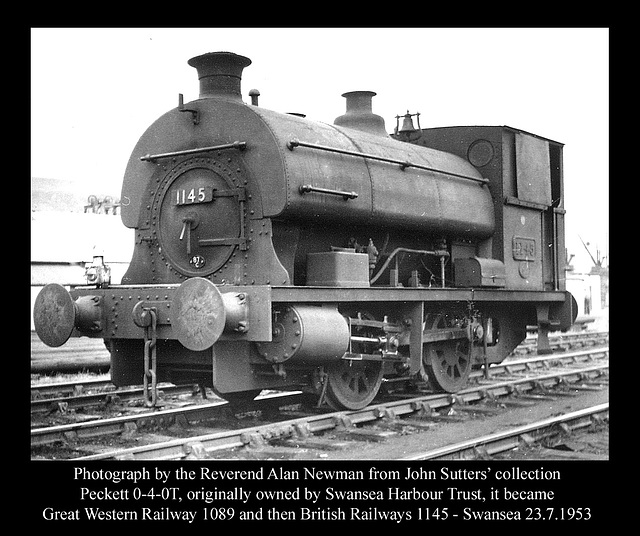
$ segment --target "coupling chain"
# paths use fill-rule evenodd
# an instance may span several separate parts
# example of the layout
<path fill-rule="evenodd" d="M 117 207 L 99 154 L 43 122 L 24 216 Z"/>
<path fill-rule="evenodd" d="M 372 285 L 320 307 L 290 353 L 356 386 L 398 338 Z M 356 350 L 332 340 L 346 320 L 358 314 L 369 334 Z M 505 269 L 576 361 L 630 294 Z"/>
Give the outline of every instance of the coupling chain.
<path fill-rule="evenodd" d="M 143 389 L 146 407 L 155 407 L 157 400 L 157 384 L 156 365 L 157 315 L 155 309 L 151 308 L 144 310 L 142 314 L 143 318 L 147 315 L 148 321 L 145 317 L 144 338 L 144 366 Z"/>

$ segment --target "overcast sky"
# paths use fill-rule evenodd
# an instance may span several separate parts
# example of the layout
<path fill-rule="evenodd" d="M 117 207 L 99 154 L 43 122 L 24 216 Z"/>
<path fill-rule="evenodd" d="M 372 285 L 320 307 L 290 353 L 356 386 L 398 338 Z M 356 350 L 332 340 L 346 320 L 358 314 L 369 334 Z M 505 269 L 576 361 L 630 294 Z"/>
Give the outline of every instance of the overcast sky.
<path fill-rule="evenodd" d="M 178 105 L 178 93 L 184 93 L 185 103 L 198 97 L 199 87 L 195 69 L 187 65 L 188 58 L 207 52 L 227 50 L 250 57 L 252 64 L 244 70 L 242 89 L 245 102 L 252 87 L 261 91 L 260 105 L 276 111 L 305 113 L 309 119 L 330 123 L 346 109 L 341 93 L 354 90 L 374 90 L 373 111 L 385 119 L 388 132 L 394 130 L 396 114 L 420 112 L 421 127 L 465 125 L 508 125 L 564 143 L 565 196 L 567 244 L 578 268 L 592 265 L 577 235 L 608 257 L 609 30 L 605 28 L 369 28 L 208 28 L 204 29 L 154 28 L 33 28 L 31 38 L 31 113 L 31 176 L 73 181 L 97 194 L 119 195 L 124 171 L 134 145 L 149 125 L 162 114 Z"/>

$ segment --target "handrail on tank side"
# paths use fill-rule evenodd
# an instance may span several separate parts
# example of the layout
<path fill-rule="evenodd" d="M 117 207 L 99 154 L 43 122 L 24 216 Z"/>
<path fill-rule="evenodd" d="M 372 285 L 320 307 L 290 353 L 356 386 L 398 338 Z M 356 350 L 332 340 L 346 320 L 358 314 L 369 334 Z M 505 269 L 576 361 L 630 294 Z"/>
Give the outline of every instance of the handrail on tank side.
<path fill-rule="evenodd" d="M 483 184 L 487 184 L 489 180 L 485 178 L 472 177 L 467 175 L 460 174 L 406 161 L 356 151 L 352 151 L 323 145 L 304 142 L 294 138 L 286 143 L 288 149 L 292 151 L 297 147 L 303 147 L 353 156 L 357 156 L 365 158 L 389 163 L 398 164 L 403 171 L 407 168 L 410 167 L 449 175 Z"/>

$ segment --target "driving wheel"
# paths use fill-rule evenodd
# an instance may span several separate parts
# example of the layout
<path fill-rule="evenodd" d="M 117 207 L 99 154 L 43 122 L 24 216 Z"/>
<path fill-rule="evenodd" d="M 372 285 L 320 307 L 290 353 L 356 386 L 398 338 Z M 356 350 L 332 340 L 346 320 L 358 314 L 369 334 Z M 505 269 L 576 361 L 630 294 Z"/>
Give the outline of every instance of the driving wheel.
<path fill-rule="evenodd" d="M 472 360 L 469 354 L 469 339 L 455 339 L 424 344 L 423 360 L 430 387 L 436 391 L 457 392 L 466 386 L 472 366 Z M 427 316 L 426 329 L 441 329 L 449 327 L 446 316 L 440 314 Z"/>

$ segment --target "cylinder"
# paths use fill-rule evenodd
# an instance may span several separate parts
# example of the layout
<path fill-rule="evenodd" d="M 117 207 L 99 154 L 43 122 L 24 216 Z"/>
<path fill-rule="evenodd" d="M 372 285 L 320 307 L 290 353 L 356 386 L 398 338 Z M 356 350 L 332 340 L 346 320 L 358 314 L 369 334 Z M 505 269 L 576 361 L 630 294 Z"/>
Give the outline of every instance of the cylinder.
<path fill-rule="evenodd" d="M 282 363 L 290 361 L 320 364 L 326 363 L 340 359 L 348 349 L 350 337 L 350 331 L 347 321 L 337 310 L 332 308 L 304 305 L 286 306 L 283 310 L 277 312 L 273 324 L 273 341 L 266 343 L 255 343 L 261 356 L 273 363 Z"/>

